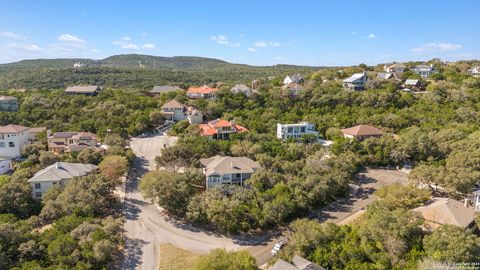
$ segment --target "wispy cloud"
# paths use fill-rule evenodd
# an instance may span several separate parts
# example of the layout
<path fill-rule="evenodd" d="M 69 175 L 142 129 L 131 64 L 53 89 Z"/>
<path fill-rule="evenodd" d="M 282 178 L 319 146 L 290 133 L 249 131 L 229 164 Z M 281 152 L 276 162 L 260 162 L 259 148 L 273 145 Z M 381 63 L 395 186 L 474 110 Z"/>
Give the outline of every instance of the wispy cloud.
<path fill-rule="evenodd" d="M 151 43 L 146 43 L 142 45 L 142 48 L 145 49 L 154 49 L 156 48 L 155 44 Z"/>
<path fill-rule="evenodd" d="M 275 47 L 279 47 L 282 45 L 278 42 L 274 41 L 256 41 L 253 46 L 258 48 Z"/>
<path fill-rule="evenodd" d="M 372 33 L 368 35 L 365 37 L 368 39 L 378 39 L 379 37 L 375 34 Z"/>
<path fill-rule="evenodd" d="M 272 59 L 276 60 L 284 60 L 284 57 L 280 56 L 277 56 Z"/>
<path fill-rule="evenodd" d="M 123 49 L 130 50 L 138 50 L 141 48 L 135 44 L 128 41 L 131 41 L 131 37 L 127 36 L 125 36 L 116 41 L 113 41 L 112 44 L 116 45 Z"/>
<path fill-rule="evenodd" d="M 228 38 L 226 36 L 222 35 L 214 35 L 210 37 L 210 41 L 215 42 L 218 44 L 232 47 L 236 48 L 241 47 L 241 44 L 237 42 L 230 42 Z"/>
<path fill-rule="evenodd" d="M 459 44 L 443 43 L 428 43 L 416 48 L 411 49 L 411 51 L 415 54 L 423 54 L 436 53 L 440 53 L 454 51 L 458 50 L 463 48 L 463 46 Z"/>
<path fill-rule="evenodd" d="M 247 49 L 249 50 L 248 51 L 252 52 L 256 52 L 259 50 L 256 48 L 251 47 Z"/>
<path fill-rule="evenodd" d="M 10 43 L 5 46 L 9 49 L 11 49 L 20 51 L 33 52 L 40 52 L 44 50 L 37 45 L 35 44 L 22 44 L 14 43 Z"/>
<path fill-rule="evenodd" d="M 82 39 L 76 36 L 69 34 L 61 34 L 58 38 L 58 40 L 62 42 L 73 43 L 85 43 L 85 40 Z"/>
<path fill-rule="evenodd" d="M 26 39 L 26 37 L 24 35 L 12 32 L 11 32 L 5 31 L 7 32 L 0 32 L 0 36 L 16 40 L 19 40 Z"/>

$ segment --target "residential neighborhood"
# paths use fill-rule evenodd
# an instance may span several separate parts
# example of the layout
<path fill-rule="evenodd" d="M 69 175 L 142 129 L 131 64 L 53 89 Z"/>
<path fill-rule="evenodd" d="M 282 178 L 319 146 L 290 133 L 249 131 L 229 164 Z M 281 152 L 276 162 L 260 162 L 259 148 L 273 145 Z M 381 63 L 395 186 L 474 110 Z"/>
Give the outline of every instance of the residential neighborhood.
<path fill-rule="evenodd" d="M 480 2 L 460 0 L 454 2 L 422 1 L 400 4 L 374 0 L 366 2 L 306 1 L 133 1 L 4 1 L 0 10 L 0 270 L 323 270 L 393 270 L 480 269 L 480 58 L 478 18 Z"/>

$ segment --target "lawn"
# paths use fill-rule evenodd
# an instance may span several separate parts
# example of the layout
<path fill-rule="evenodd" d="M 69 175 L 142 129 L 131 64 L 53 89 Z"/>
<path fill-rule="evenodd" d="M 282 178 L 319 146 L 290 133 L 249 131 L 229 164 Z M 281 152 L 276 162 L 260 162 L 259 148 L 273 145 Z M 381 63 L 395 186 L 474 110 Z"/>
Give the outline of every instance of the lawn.
<path fill-rule="evenodd" d="M 189 270 L 193 265 L 200 255 L 177 247 L 173 245 L 169 244 L 161 244 L 159 249 L 160 255 L 159 270 Z"/>

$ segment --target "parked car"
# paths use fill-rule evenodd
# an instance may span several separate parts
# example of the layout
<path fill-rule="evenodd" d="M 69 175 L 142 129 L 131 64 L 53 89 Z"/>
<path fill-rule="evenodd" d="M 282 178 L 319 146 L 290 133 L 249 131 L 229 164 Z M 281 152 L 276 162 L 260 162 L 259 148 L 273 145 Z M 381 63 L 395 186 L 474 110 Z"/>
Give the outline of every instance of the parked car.
<path fill-rule="evenodd" d="M 284 239 L 280 241 L 275 244 L 271 251 L 271 253 L 274 257 L 276 255 L 287 242 L 288 240 L 286 239 Z"/>

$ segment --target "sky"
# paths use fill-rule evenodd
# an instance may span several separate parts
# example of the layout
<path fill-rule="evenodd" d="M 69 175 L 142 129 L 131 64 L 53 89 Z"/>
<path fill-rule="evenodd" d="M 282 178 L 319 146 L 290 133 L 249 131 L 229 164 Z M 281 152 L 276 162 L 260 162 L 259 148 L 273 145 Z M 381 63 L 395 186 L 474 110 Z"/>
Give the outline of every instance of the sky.
<path fill-rule="evenodd" d="M 46 58 L 81 58 L 102 59 L 111 55 L 135 53 L 162 56 L 198 56 L 216 58 L 235 63 L 258 65 L 289 64 L 319 66 L 335 66 L 384 63 L 396 61 L 426 60 L 438 58 L 449 61 L 480 58 L 480 1 L 473 0 L 417 1 L 353 1 L 299 0 L 295 1 L 271 0 L 160 0 L 156 1 L 96 0 L 0 0 L 0 63 L 8 63 L 25 59 Z"/>

